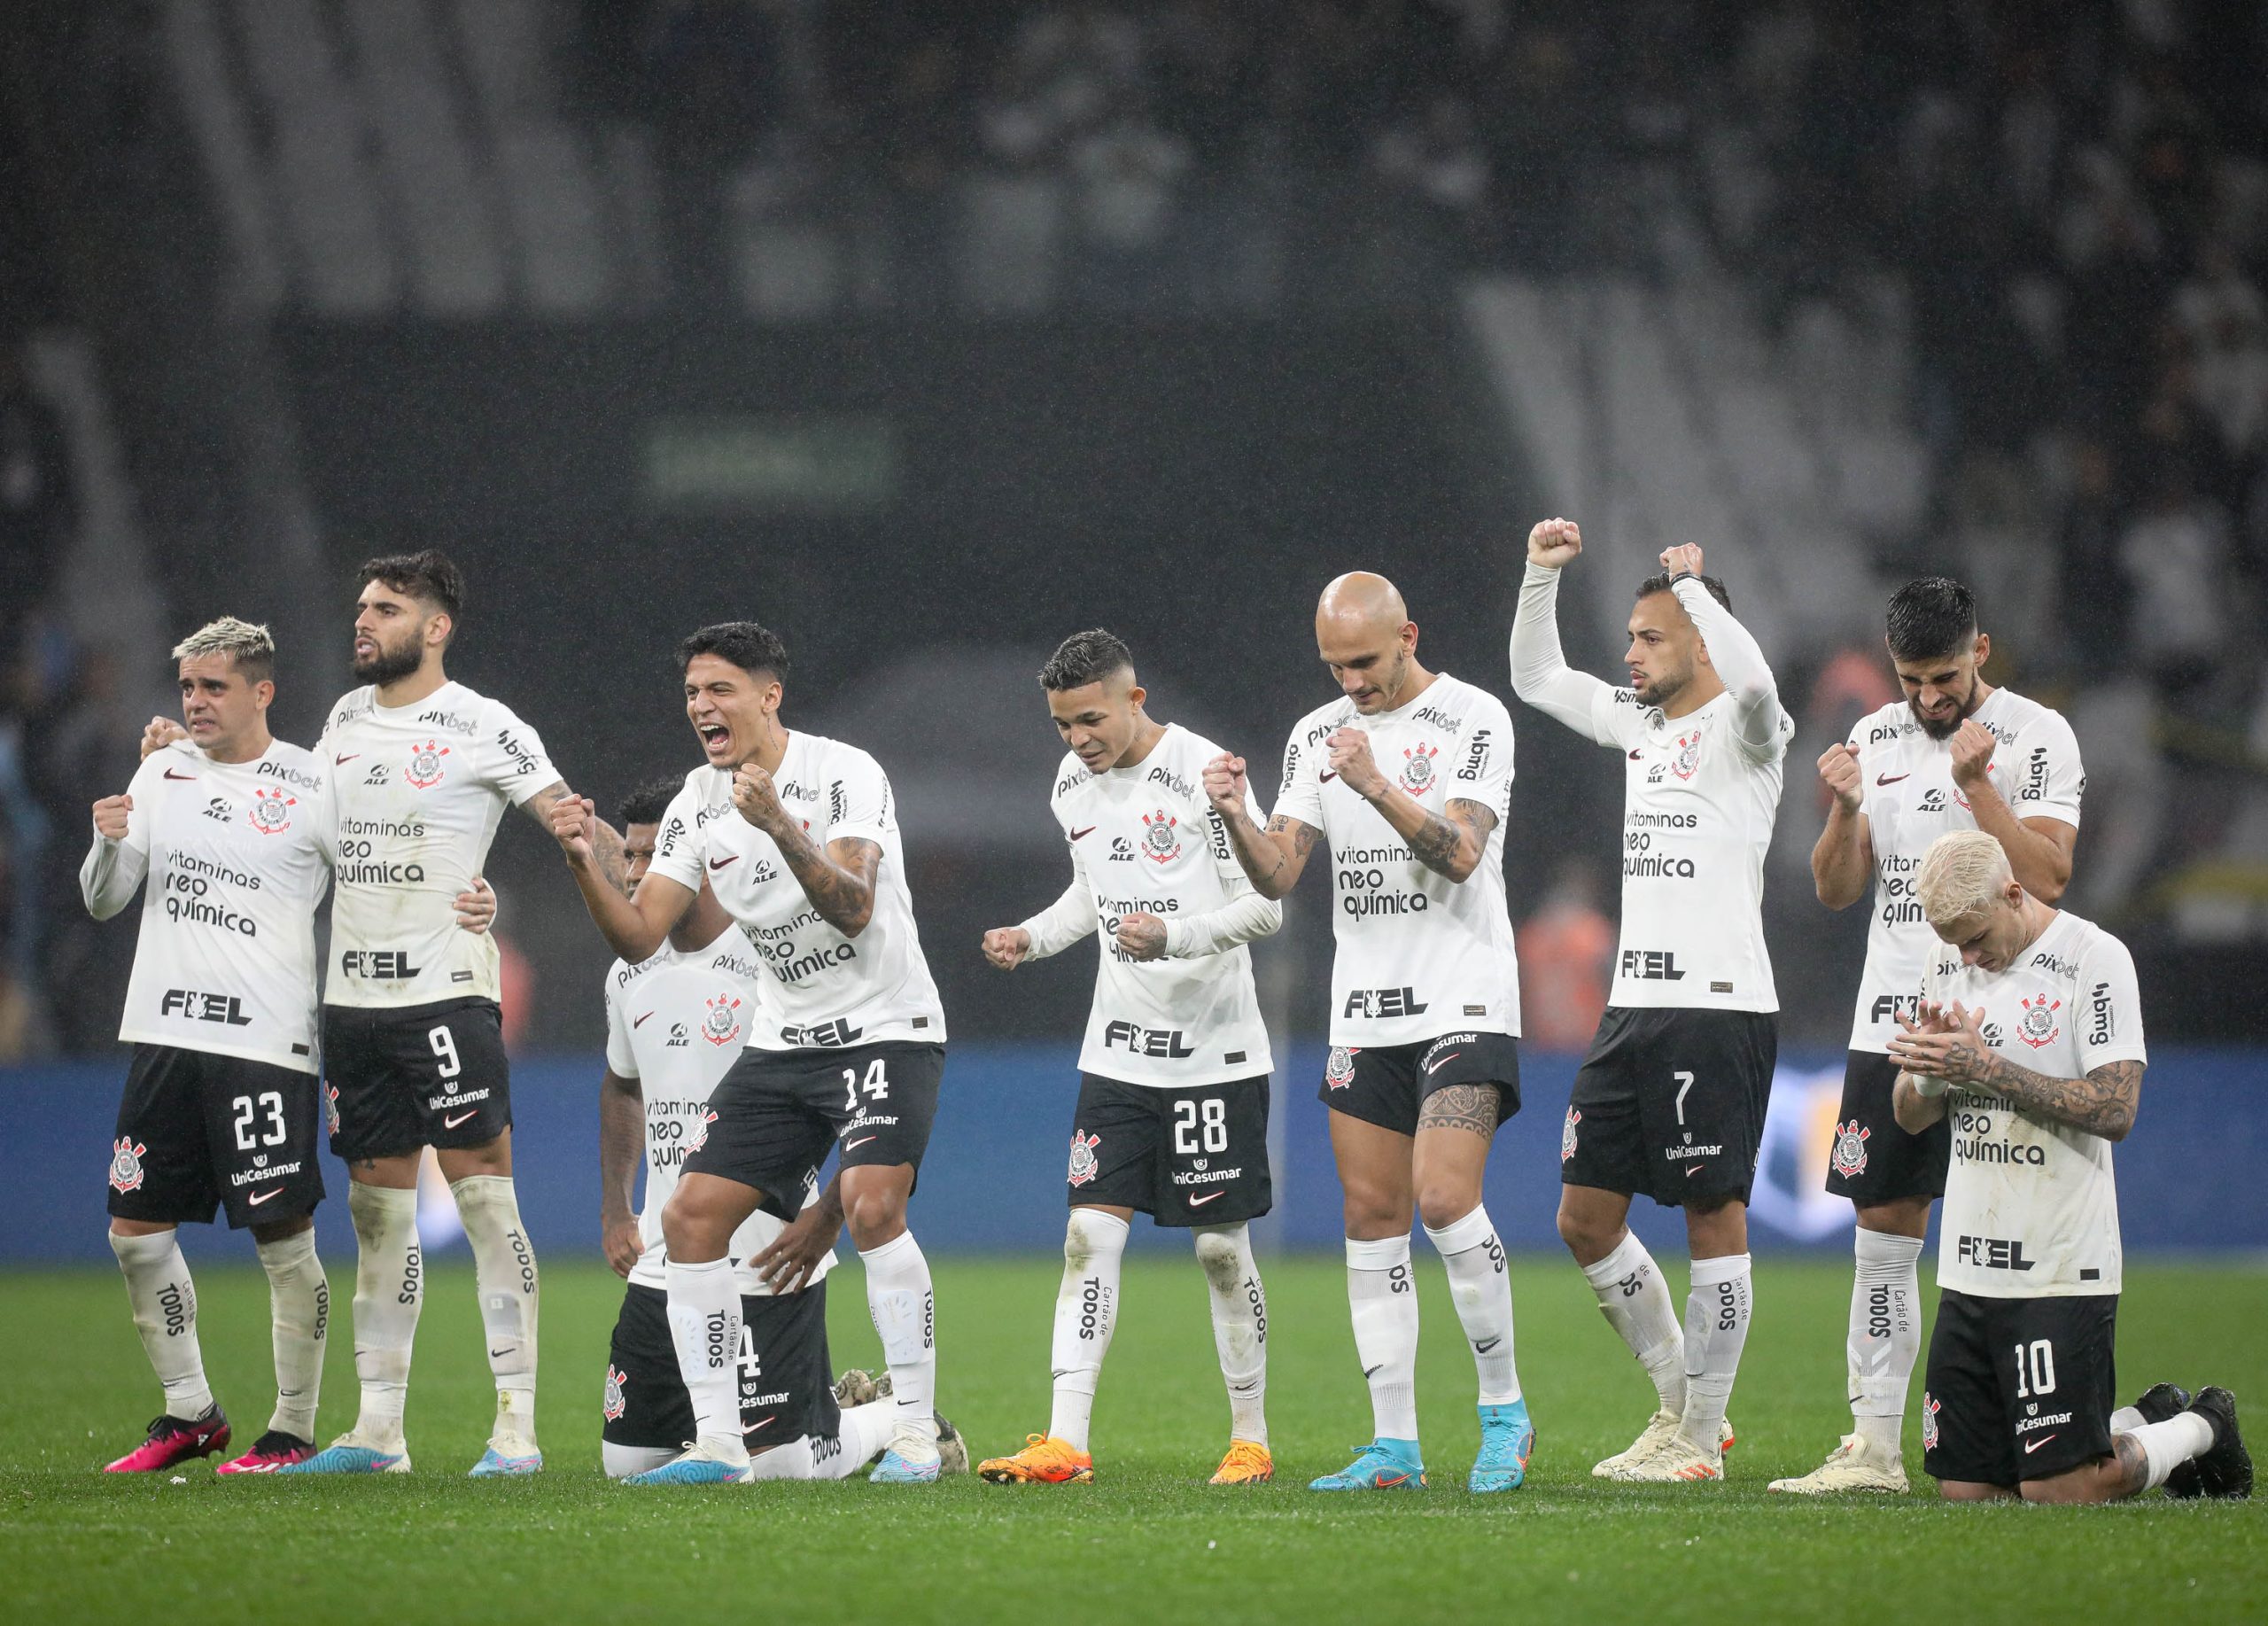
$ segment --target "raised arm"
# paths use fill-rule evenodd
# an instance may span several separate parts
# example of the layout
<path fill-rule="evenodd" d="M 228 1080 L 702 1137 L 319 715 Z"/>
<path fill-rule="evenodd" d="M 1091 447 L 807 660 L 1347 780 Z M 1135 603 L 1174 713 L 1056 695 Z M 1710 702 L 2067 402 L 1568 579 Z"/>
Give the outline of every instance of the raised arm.
<path fill-rule="evenodd" d="M 1816 895 L 1828 908 L 1839 910 L 1860 900 L 1866 894 L 1874 865 L 1869 821 L 1862 808 L 1862 777 L 1858 751 L 1845 743 L 1830 746 L 1819 760 L 1820 776 L 1833 794 L 1826 823 L 1810 857 Z"/>
<path fill-rule="evenodd" d="M 1457 883 L 1469 878 L 1487 852 L 1487 839 L 1498 821 L 1493 809 L 1479 802 L 1464 799 L 1449 800 L 1441 813 L 1432 813 L 1377 768 L 1367 734 L 1350 727 L 1336 730 L 1326 742 L 1332 770 L 1377 811 L 1406 844 L 1422 864 Z"/>
<path fill-rule="evenodd" d="M 1739 738 L 1753 754 L 1775 753 L 1786 716 L 1777 696 L 1775 680 L 1759 645 L 1744 626 L 1712 595 L 1699 578 L 1703 562 L 1702 549 L 1689 544 L 1666 550 L 1661 563 L 1673 572 L 1671 590 L 1697 627 L 1716 673 L 1733 697 Z"/>
<path fill-rule="evenodd" d="M 649 869 L 634 897 L 625 895 L 618 884 L 605 873 L 596 854 L 597 830 L 606 830 L 619 858 L 619 838 L 598 819 L 589 799 L 563 794 L 551 800 L 549 822 L 591 917 L 611 948 L 629 965 L 638 965 L 652 956 L 698 895 L 695 890 Z"/>
<path fill-rule="evenodd" d="M 93 804 L 93 841 L 80 870 L 81 894 L 91 916 L 97 920 L 112 919 L 131 901 L 144 879 L 147 865 L 146 814 L 137 813 L 131 793 L 103 798 Z"/>
<path fill-rule="evenodd" d="M 1599 733 L 1595 720 L 1603 701 L 1611 701 L 1614 690 L 1598 678 L 1571 669 L 1565 659 L 1556 624 L 1556 601 L 1561 570 L 1582 550 L 1579 528 L 1573 520 L 1553 519 L 1539 523 L 1529 533 L 1526 565 L 1511 636 L 1510 651 L 1512 688 L 1519 698 L 1597 743 L 1612 743 Z"/>
<path fill-rule="evenodd" d="M 586 830 L 594 862 L 604 880 L 618 890 L 625 876 L 625 860 L 619 834 L 602 821 L 592 819 Z M 529 797 L 520 805 L 548 833 L 555 834 L 552 810 L 564 801 L 575 800 L 563 780 L 549 784 Z"/>
<path fill-rule="evenodd" d="M 1321 834 L 1318 827 L 1291 816 L 1279 806 L 1264 830 L 1254 825 L 1249 813 L 1246 759 L 1224 753 L 1208 763 L 1201 774 L 1208 803 L 1220 816 L 1231 852 L 1257 894 L 1273 901 L 1285 897 L 1297 883 Z"/>
<path fill-rule="evenodd" d="M 2060 899 L 2070 880 L 2077 828 L 2069 821 L 2047 815 L 2020 819 L 1992 779 L 1990 767 L 1999 743 L 1995 735 L 1972 717 L 1964 720 L 1951 744 L 1953 778 L 1968 801 L 1977 828 L 1994 837 L 2008 857 L 2014 877 L 2032 895 L 2051 905 Z"/>

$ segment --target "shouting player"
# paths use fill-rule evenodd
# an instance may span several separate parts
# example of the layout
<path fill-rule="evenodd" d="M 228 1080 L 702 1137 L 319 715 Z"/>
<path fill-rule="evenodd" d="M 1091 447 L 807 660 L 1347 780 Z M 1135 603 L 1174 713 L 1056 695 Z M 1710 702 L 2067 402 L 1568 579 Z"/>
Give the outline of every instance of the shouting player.
<path fill-rule="evenodd" d="M 1101 950 L 1071 1137 L 1064 1273 L 1056 1303 L 1052 1351 L 1053 1397 L 1050 1428 L 1014 1454 L 981 1463 L 979 1474 L 994 1483 L 1091 1481 L 1090 1414 L 1118 1312 L 1122 1261 L 1135 1210 L 1164 1226 L 1189 1229 L 1208 1284 L 1216 1351 L 1231 1401 L 1231 1445 L 1211 1484 L 1262 1484 L 1273 1477 L 1264 1412 L 1267 1310 L 1247 1226 L 1271 1205 L 1267 1134 L 1271 1056 L 1245 944 L 1278 930 L 1281 906 L 1254 893 L 1201 788 L 1201 774 L 1219 749 L 1185 728 L 1151 719 L 1126 645 L 1098 629 L 1067 638 L 1038 674 L 1054 724 L 1068 747 L 1050 805 L 1068 842 L 1074 878 L 1055 905 L 1020 924 L 986 932 L 983 952 L 1002 970 L 1065 950 L 1100 929 Z"/>
<path fill-rule="evenodd" d="M 686 1454 L 628 1482 L 743 1482 L 751 1477 L 735 1381 L 742 1312 L 731 1249 L 733 1235 L 757 1208 L 792 1221 L 831 1144 L 839 1148 L 841 1202 L 865 1268 L 869 1307 L 889 1367 L 898 1420 L 874 1479 L 882 1482 L 933 1482 L 941 1470 L 935 1389 L 934 1296 L 928 1264 L 904 1218 L 937 1104 L 945 1035 L 943 1011 L 919 944 L 889 784 L 872 756 L 840 742 L 785 728 L 778 717 L 789 663 L 780 639 L 752 621 L 703 627 L 679 646 L 687 710 L 708 764 L 692 772 L 667 813 L 651 865 L 633 898 L 608 881 L 593 849 L 600 828 L 586 799 L 563 804 L 553 827 L 594 921 L 625 964 L 643 964 L 691 907 L 705 879 L 766 967 L 763 998 L 749 1006 L 746 1049 L 717 1086 L 663 1215 L 670 1323 L 697 1428 Z"/>
<path fill-rule="evenodd" d="M 1897 1124 L 1890 1103 L 1897 1070 L 1887 1053 L 1938 945 L 1915 894 L 1914 882 L 1930 843 L 1946 830 L 1978 828 L 2000 842 L 2016 879 L 2034 899 L 2053 906 L 2070 880 L 2085 777 L 2075 737 L 2060 714 L 1981 678 L 1991 648 L 1966 587 L 1942 577 L 1909 582 L 1890 600 L 1887 640 L 1904 696 L 1858 722 L 1848 742 L 1828 748 L 1818 768 L 1834 799 L 1812 859 L 1817 896 L 1831 908 L 1848 907 L 1874 886 L 1866 965 L 1860 984 L 1826 1188 L 1856 1205 L 1855 1277 L 1848 1319 L 1845 1373 L 1854 1426 L 1815 1471 L 1769 1487 L 1797 1494 L 1907 1490 L 1900 1436 L 1911 1373 L 1920 1353 L 1922 1317 L 1917 1268 L 1932 1202 L 1945 1192 L 1950 1132 L 1942 1117 L 1918 1137 Z"/>
<path fill-rule="evenodd" d="M 705 884 L 655 955 L 634 968 L 617 961 L 606 975 L 607 1062 L 601 1093 L 602 1239 L 609 1264 L 629 1283 L 611 1342 L 604 1387 L 602 1456 L 610 1477 L 628 1477 L 673 1461 L 695 1427 L 670 1334 L 662 1215 L 688 1147 L 703 1126 L 713 1087 L 740 1054 L 764 975 L 759 961 Z M 896 1406 L 879 1400 L 843 1410 L 830 1385 L 823 1279 L 835 1262 L 830 1243 L 840 1217 L 823 1215 L 812 1201 L 802 1224 L 827 1236 L 813 1239 L 809 1272 L 778 1292 L 753 1269 L 753 1260 L 788 1228 L 764 1210 L 754 1211 L 730 1241 L 743 1319 L 735 1362 L 742 1425 L 756 1478 L 838 1479 L 866 1465 L 887 1445 L 896 1426 Z M 652 860 L 663 820 L 680 782 L 665 779 L 636 790 L 621 806 L 625 891 L 634 891 Z M 646 1172 L 644 1208 L 633 1211 L 632 1192 L 641 1160 Z"/>
<path fill-rule="evenodd" d="M 1567 668 L 1555 626 L 1559 572 L 1581 551 L 1579 527 L 1557 518 L 1534 527 L 1510 650 L 1514 689 L 1522 699 L 1626 759 L 1619 955 L 1608 1010 L 1576 1078 L 1563 1129 L 1559 1229 L 1609 1319 L 1654 1381 L 1660 1404 L 1635 1443 L 1594 1467 L 1597 1476 L 1632 1480 L 1719 1480 L 1730 1433 L 1724 1418 L 1752 1309 L 1745 1218 L 1776 1053 L 1776 997 L 1760 919 L 1763 865 L 1782 787 L 1783 758 L 1791 729 L 1761 650 L 1731 614 L 1722 584 L 1704 576 L 1699 548 L 1674 547 L 1660 556 L 1665 573 L 1642 582 L 1629 619 L 1628 689 Z M 1626 1220 L 1634 1193 L 1684 1210 L 1692 1266 L 1682 1332 L 1661 1272 Z"/>
<path fill-rule="evenodd" d="M 226 617 L 206 626 L 175 647 L 184 727 L 154 720 L 129 791 L 94 804 L 95 842 L 81 870 L 82 897 L 97 920 L 116 915 L 148 882 L 120 1039 L 135 1046 L 111 1157 L 110 1240 L 127 1282 L 135 1320 L 165 1392 L 165 1407 L 139 1448 L 108 1466 L 113 1472 L 152 1471 L 222 1449 L 231 1434 L 202 1368 L 195 1288 L 176 1242 L 179 1223 L 207 1223 L 223 1204 L 232 1228 L 251 1228 L 269 1285 L 278 1398 L 267 1431 L 221 1474 L 268 1472 L 310 1457 L 330 1300 L 315 1249 L 312 1214 L 325 1192 L 317 1159 L 319 1070 L 315 913 L 329 886 L 333 853 L 330 782 L 319 757 L 268 734 L 276 648 L 266 628 Z M 484 930 L 494 900 L 485 893 L 456 899 L 460 922 Z"/>
<path fill-rule="evenodd" d="M 1952 1139 L 1938 1260 L 1939 1300 L 1922 1396 L 1924 1465 L 1946 1499 L 2100 1504 L 2143 1493 L 2191 1464 L 2198 1491 L 2218 1498 L 2248 1498 L 2254 1477 L 2229 1390 L 2209 1386 L 2186 1407 L 2149 1420 L 2153 1400 L 2173 1389 L 2156 1385 L 2136 1408 L 2114 1411 L 2114 1341 L 2123 1265 L 2111 1148 L 2132 1129 L 2147 1059 L 2132 959 L 2116 937 L 2030 895 L 2016 877 L 2004 839 L 1977 829 L 1941 835 L 1929 846 L 1914 877 L 1915 898 L 1940 945 L 1923 978 L 1918 1008 L 1891 1043 L 1897 1121 L 1910 1134 L 1946 1123 Z"/>
<path fill-rule="evenodd" d="M 1522 1482 L 1534 1437 L 1514 1365 L 1512 1304 L 1505 1256 L 1480 1199 L 1485 1163 L 1497 1126 L 1518 1110 L 1518 984 L 1501 864 L 1513 761 L 1510 714 L 1493 696 L 1417 660 L 1418 631 L 1395 588 L 1381 577 L 1359 572 L 1335 579 L 1323 592 L 1315 623 L 1319 653 L 1343 693 L 1296 725 L 1286 748 L 1282 792 L 1264 830 L 1253 820 L 1244 759 L 1221 755 L 1205 767 L 1205 786 L 1239 860 L 1262 897 L 1280 899 L 1296 883 L 1318 841 L 1329 843 L 1335 938 L 1328 1062 L 1321 1088 L 1342 1189 L 1351 1320 L 1374 1412 L 1374 1438 L 1345 1469 L 1311 1482 L 1318 1491 L 1423 1486 L 1413 1379 L 1418 1324 L 1408 1236 L 1415 1210 L 1443 1261 L 1478 1372 L 1480 1448 L 1468 1482 L 1475 1492 L 1508 1491 Z"/>
<path fill-rule="evenodd" d="M 497 1394 L 496 1423 L 473 1477 L 529 1474 L 541 1468 L 534 1424 L 539 1275 L 512 1182 L 509 1073 L 499 1012 L 499 953 L 493 940 L 452 930 L 448 901 L 480 868 L 505 808 L 520 805 L 548 828 L 548 809 L 567 794 L 536 735 L 505 705 L 448 679 L 443 665 L 463 606 L 462 577 L 446 555 L 428 551 L 366 562 L 353 630 L 353 674 L 363 683 L 334 706 L 320 746 L 336 790 L 339 852 L 323 1029 L 333 1150 L 350 1165 L 350 1204 L 360 1249 L 353 1322 L 361 1408 L 353 1430 L 290 1473 L 408 1472 L 402 1415 L 423 1279 L 416 1219 L 421 1150 L 433 1147 L 474 1255 L 482 1322 Z M 607 830 L 606 852 L 618 869 L 618 844 Z"/>

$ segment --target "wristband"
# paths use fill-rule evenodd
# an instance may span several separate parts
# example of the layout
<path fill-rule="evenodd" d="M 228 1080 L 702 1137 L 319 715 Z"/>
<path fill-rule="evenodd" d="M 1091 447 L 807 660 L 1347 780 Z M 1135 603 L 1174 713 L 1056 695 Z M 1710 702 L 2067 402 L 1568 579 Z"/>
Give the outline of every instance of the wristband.
<path fill-rule="evenodd" d="M 1913 1082 L 1915 1093 L 1925 1099 L 1935 1099 L 1942 1096 L 1947 1093 L 1949 1086 L 1944 1079 L 1932 1076 L 1907 1074 Z"/>

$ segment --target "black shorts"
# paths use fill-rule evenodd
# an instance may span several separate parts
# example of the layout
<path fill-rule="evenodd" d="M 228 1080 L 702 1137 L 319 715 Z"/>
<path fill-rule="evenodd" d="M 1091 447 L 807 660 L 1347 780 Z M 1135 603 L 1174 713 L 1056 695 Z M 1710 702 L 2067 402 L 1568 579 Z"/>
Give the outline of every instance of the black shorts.
<path fill-rule="evenodd" d="M 332 1152 L 348 1161 L 411 1154 L 424 1147 L 458 1148 L 487 1145 L 511 1126 L 509 1065 L 501 1036 L 500 1007 L 491 1000 L 468 998 L 410 1007 L 377 1008 L 326 1005 L 323 1009 L 323 1048 Z"/>
<path fill-rule="evenodd" d="M 325 1194 L 318 1160 L 318 1081 L 313 1075 L 267 1062 L 166 1046 L 136 1044 L 119 1112 L 109 1171 L 108 1211 L 113 1217 L 153 1224 L 209 1223 L 223 1203 L 232 1229 L 268 1225 L 313 1213 Z"/>
<path fill-rule="evenodd" d="M 742 1433 L 752 1452 L 803 1437 L 831 1438 L 838 1432 L 840 1411 L 834 1394 L 826 1327 L 825 1284 L 823 1280 L 794 1295 L 742 1296 L 743 1331 L 738 1363 Z M 677 1450 L 695 1437 L 695 1420 L 672 1339 L 665 1291 L 633 1283 L 628 1287 L 612 1335 L 602 1398 L 603 1440 L 615 1445 Z"/>
<path fill-rule="evenodd" d="M 1414 1136 L 1425 1099 L 1439 1090 L 1460 1085 L 1488 1084 L 1497 1086 L 1496 1120 L 1500 1125 L 1520 1109 L 1518 1039 L 1503 1033 L 1460 1031 L 1425 1041 L 1385 1046 L 1332 1046 L 1317 1097 L 1332 1110 L 1405 1134 Z"/>
<path fill-rule="evenodd" d="M 1066 1181 L 1069 1205 L 1126 1207 L 1152 1216 L 1158 1225 L 1175 1227 L 1232 1224 L 1264 1216 L 1272 1205 L 1272 1187 L 1267 1146 L 1270 1084 L 1267 1076 L 1184 1088 L 1146 1086 L 1083 1073 Z"/>
<path fill-rule="evenodd" d="M 2048 1478 L 2100 1459 L 2113 1451 L 2110 1417 L 2116 1407 L 2115 1339 L 2117 1295 L 1996 1299 L 1942 1290 L 1927 1361 L 1922 1414 L 1925 1472 L 1938 1480 L 1982 1483 L 2013 1490 L 2024 1481 Z"/>
<path fill-rule="evenodd" d="M 688 1146 L 683 1171 L 718 1176 L 754 1186 L 762 1194 L 760 1206 L 785 1222 L 793 1220 L 831 1145 L 838 1148 L 841 1167 L 910 1164 L 918 1172 L 936 1114 L 944 1059 L 943 1045 L 896 1041 L 827 1050 L 767 1051 L 746 1048 L 713 1089 L 704 1124 Z"/>
<path fill-rule="evenodd" d="M 1609 1007 L 1573 1083 L 1561 1142 L 1563 1183 L 1628 1194 L 1645 1194 L 1664 1206 L 1750 1197 L 1776 1055 L 1776 1021 L 1771 1014 L 1690 1008 Z"/>
<path fill-rule="evenodd" d="M 1886 1054 L 1852 1051 L 1849 1054 L 1825 1189 L 1862 1208 L 1910 1197 L 1942 1198 L 1945 1191 L 1951 1142 L 1951 1120 L 1944 1117 L 1918 1135 L 1907 1133 L 1897 1124 L 1892 1109 L 1893 1087 L 1899 1069 Z"/>

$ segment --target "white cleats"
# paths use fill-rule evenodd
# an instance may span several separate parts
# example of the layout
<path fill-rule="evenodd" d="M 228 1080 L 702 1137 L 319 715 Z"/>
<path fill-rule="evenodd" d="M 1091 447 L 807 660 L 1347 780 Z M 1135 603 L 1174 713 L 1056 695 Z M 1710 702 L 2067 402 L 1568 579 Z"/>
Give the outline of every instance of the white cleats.
<path fill-rule="evenodd" d="M 1773 1491 L 1809 1496 L 1856 1492 L 1907 1495 L 1910 1486 L 1899 1457 L 1859 1434 L 1846 1435 L 1820 1467 L 1804 1476 L 1773 1480 L 1767 1489 Z"/>
<path fill-rule="evenodd" d="M 1678 1415 L 1658 1409 L 1630 1447 L 1594 1465 L 1593 1477 L 1613 1480 L 1651 1479 L 1656 1475 L 1634 1472 L 1648 1464 L 1676 1437 L 1682 1420 Z M 1728 1420 L 1720 1429 L 1718 1456 L 1720 1462 L 1723 1452 L 1731 1449 L 1736 1436 Z"/>
<path fill-rule="evenodd" d="M 1613 1477 L 1626 1482 L 1681 1482 L 1720 1481 L 1723 1478 L 1721 1449 L 1703 1450 L 1679 1432 L 1643 1462 L 1627 1465 Z"/>

